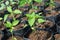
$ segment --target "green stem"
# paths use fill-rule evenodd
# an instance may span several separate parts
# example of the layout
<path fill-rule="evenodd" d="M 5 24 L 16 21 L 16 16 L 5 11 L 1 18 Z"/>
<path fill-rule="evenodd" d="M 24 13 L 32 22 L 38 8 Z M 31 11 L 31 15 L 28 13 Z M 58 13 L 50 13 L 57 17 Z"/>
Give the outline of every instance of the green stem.
<path fill-rule="evenodd" d="M 11 29 L 12 31 L 11 32 L 12 36 L 12 40 L 13 40 L 13 26 Z"/>
<path fill-rule="evenodd" d="M 14 15 L 12 12 L 11 14 L 13 18 L 13 20 L 15 20 Z"/>

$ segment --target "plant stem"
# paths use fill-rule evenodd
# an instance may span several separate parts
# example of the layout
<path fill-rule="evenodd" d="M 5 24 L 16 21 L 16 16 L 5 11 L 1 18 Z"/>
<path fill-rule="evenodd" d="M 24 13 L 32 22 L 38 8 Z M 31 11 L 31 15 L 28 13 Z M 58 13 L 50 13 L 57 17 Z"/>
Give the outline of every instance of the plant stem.
<path fill-rule="evenodd" d="M 13 40 L 13 31 L 12 33 L 12 40 Z"/>
<path fill-rule="evenodd" d="M 13 18 L 13 20 L 15 20 L 14 15 L 12 12 L 11 15 Z"/>
<path fill-rule="evenodd" d="M 13 26 L 11 29 L 12 39 L 13 40 Z"/>

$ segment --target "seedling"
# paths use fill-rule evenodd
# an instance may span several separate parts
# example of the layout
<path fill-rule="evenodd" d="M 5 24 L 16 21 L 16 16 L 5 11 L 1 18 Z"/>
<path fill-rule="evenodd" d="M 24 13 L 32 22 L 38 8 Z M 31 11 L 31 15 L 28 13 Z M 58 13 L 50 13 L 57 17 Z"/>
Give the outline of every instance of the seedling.
<path fill-rule="evenodd" d="M 28 19 L 28 22 L 31 28 L 33 29 L 33 26 L 36 20 L 39 22 L 37 23 L 42 23 L 46 21 L 44 19 L 43 21 L 43 16 L 37 15 L 39 14 L 35 14 L 33 11 L 33 13 L 27 14 L 26 15 Z"/>
<path fill-rule="evenodd" d="M 19 20 L 14 20 L 12 23 L 8 21 L 5 21 L 7 22 L 3 24 L 7 27 L 5 28 L 10 28 L 9 31 L 11 32 L 12 36 L 12 40 L 18 40 L 15 38 L 13 38 L 13 32 L 14 26 L 16 26 L 19 22 Z"/>
<path fill-rule="evenodd" d="M 0 10 L 2 10 L 6 8 L 7 8 L 7 6 L 13 5 L 17 3 L 12 0 L 9 0 L 4 3 L 3 0 L 0 2 Z"/>
<path fill-rule="evenodd" d="M 50 0 L 50 6 L 53 7 L 55 6 L 54 1 L 55 0 Z"/>
<path fill-rule="evenodd" d="M 15 16 L 14 18 L 14 15 L 23 13 L 21 11 L 17 9 L 13 11 L 11 6 L 7 6 L 7 11 L 11 13 L 10 14 L 6 14 L 4 17 L 4 23 L 5 21 L 4 26 L 5 24 L 6 28 L 9 28 L 9 30 L 12 34 L 12 40 L 18 40 L 15 38 L 13 38 L 13 32 L 14 26 L 16 26 L 19 22 L 19 20 L 16 20 Z M 7 19 L 9 15 L 11 15 L 13 19 L 13 20 L 12 24 L 10 21 L 6 21 L 6 19 Z"/>
<path fill-rule="evenodd" d="M 23 13 L 21 11 L 17 9 L 13 11 L 11 6 L 8 6 L 7 9 L 8 12 L 10 12 L 10 14 L 13 18 L 13 20 L 15 20 L 14 15 Z"/>

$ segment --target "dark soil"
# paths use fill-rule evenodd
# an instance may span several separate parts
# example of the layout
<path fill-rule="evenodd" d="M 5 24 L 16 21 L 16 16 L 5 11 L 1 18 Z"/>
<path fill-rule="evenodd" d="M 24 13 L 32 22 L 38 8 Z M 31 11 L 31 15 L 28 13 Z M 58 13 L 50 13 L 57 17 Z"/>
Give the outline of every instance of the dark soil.
<path fill-rule="evenodd" d="M 0 30 L 4 30 L 5 28 L 3 24 L 3 21 L 0 21 Z"/>
<path fill-rule="evenodd" d="M 23 38 L 18 36 L 13 36 L 13 38 L 16 38 L 18 40 L 23 40 Z M 12 40 L 12 37 L 10 37 L 6 40 Z"/>
<path fill-rule="evenodd" d="M 29 35 L 29 39 L 32 40 L 51 40 L 51 33 L 48 32 L 43 30 L 39 31 L 38 30 L 33 32 Z"/>

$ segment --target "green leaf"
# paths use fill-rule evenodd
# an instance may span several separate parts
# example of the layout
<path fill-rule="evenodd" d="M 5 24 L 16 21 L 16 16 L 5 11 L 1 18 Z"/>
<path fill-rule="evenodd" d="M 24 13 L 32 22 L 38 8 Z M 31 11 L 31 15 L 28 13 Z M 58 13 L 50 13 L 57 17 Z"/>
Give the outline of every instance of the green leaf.
<path fill-rule="evenodd" d="M 35 13 L 33 12 L 34 13 L 27 14 L 25 15 L 29 18 L 35 17 Z"/>
<path fill-rule="evenodd" d="M 33 12 L 32 14 L 31 12 L 31 17 L 35 17 L 35 12 Z"/>
<path fill-rule="evenodd" d="M 23 13 L 21 11 L 16 9 L 15 11 L 14 9 L 14 14 L 18 14 Z"/>
<path fill-rule="evenodd" d="M 26 0 L 26 1 L 29 5 L 32 1 L 33 0 L 27 0 L 29 1 Z"/>
<path fill-rule="evenodd" d="M 40 3 L 44 0 L 33 0 Z"/>
<path fill-rule="evenodd" d="M 5 7 L 0 7 L 0 10 L 3 10 L 4 8 Z"/>
<path fill-rule="evenodd" d="M 35 13 L 34 12 L 30 14 L 26 14 L 26 15 L 28 18 L 28 22 L 31 27 L 32 27 L 35 21 Z"/>
<path fill-rule="evenodd" d="M 26 4 L 26 0 L 22 1 L 24 0 L 22 0 L 19 2 L 20 6 L 24 6 Z"/>
<path fill-rule="evenodd" d="M 4 19 L 0 17 L 0 20 Z"/>
<path fill-rule="evenodd" d="M 50 0 L 50 6 L 54 6 L 53 7 L 55 6 L 54 0 Z"/>
<path fill-rule="evenodd" d="M 8 14 L 4 15 L 4 23 L 8 17 Z"/>
<path fill-rule="evenodd" d="M 17 3 L 15 2 L 11 2 L 12 5 Z"/>
<path fill-rule="evenodd" d="M 15 20 L 12 22 L 12 26 L 16 26 L 19 22 L 19 20 Z"/>
<path fill-rule="evenodd" d="M 28 22 L 31 27 L 32 27 L 35 21 L 35 17 L 31 19 L 28 19 Z"/>
<path fill-rule="evenodd" d="M 8 5 L 9 5 L 9 1 L 6 1 L 5 4 Z"/>
<path fill-rule="evenodd" d="M 8 21 L 4 24 L 7 28 L 11 28 L 12 26 L 12 24 Z"/>
<path fill-rule="evenodd" d="M 5 7 L 5 4 L 3 3 L 0 5 L 3 7 Z"/>
<path fill-rule="evenodd" d="M 42 23 L 46 21 L 42 19 L 38 19 L 38 23 Z"/>
<path fill-rule="evenodd" d="M 30 14 L 26 14 L 27 18 L 28 17 L 32 16 Z"/>
<path fill-rule="evenodd" d="M 50 0 L 50 3 L 54 3 L 54 0 Z"/>
<path fill-rule="evenodd" d="M 11 13 L 12 12 L 12 8 L 13 7 L 9 6 L 7 7 L 7 11 Z"/>
<path fill-rule="evenodd" d="M 4 3 L 2 3 L 0 9 L 1 10 L 3 10 L 5 7 Z"/>
<path fill-rule="evenodd" d="M 35 18 L 38 18 L 41 17 L 37 14 L 36 13 Z"/>

